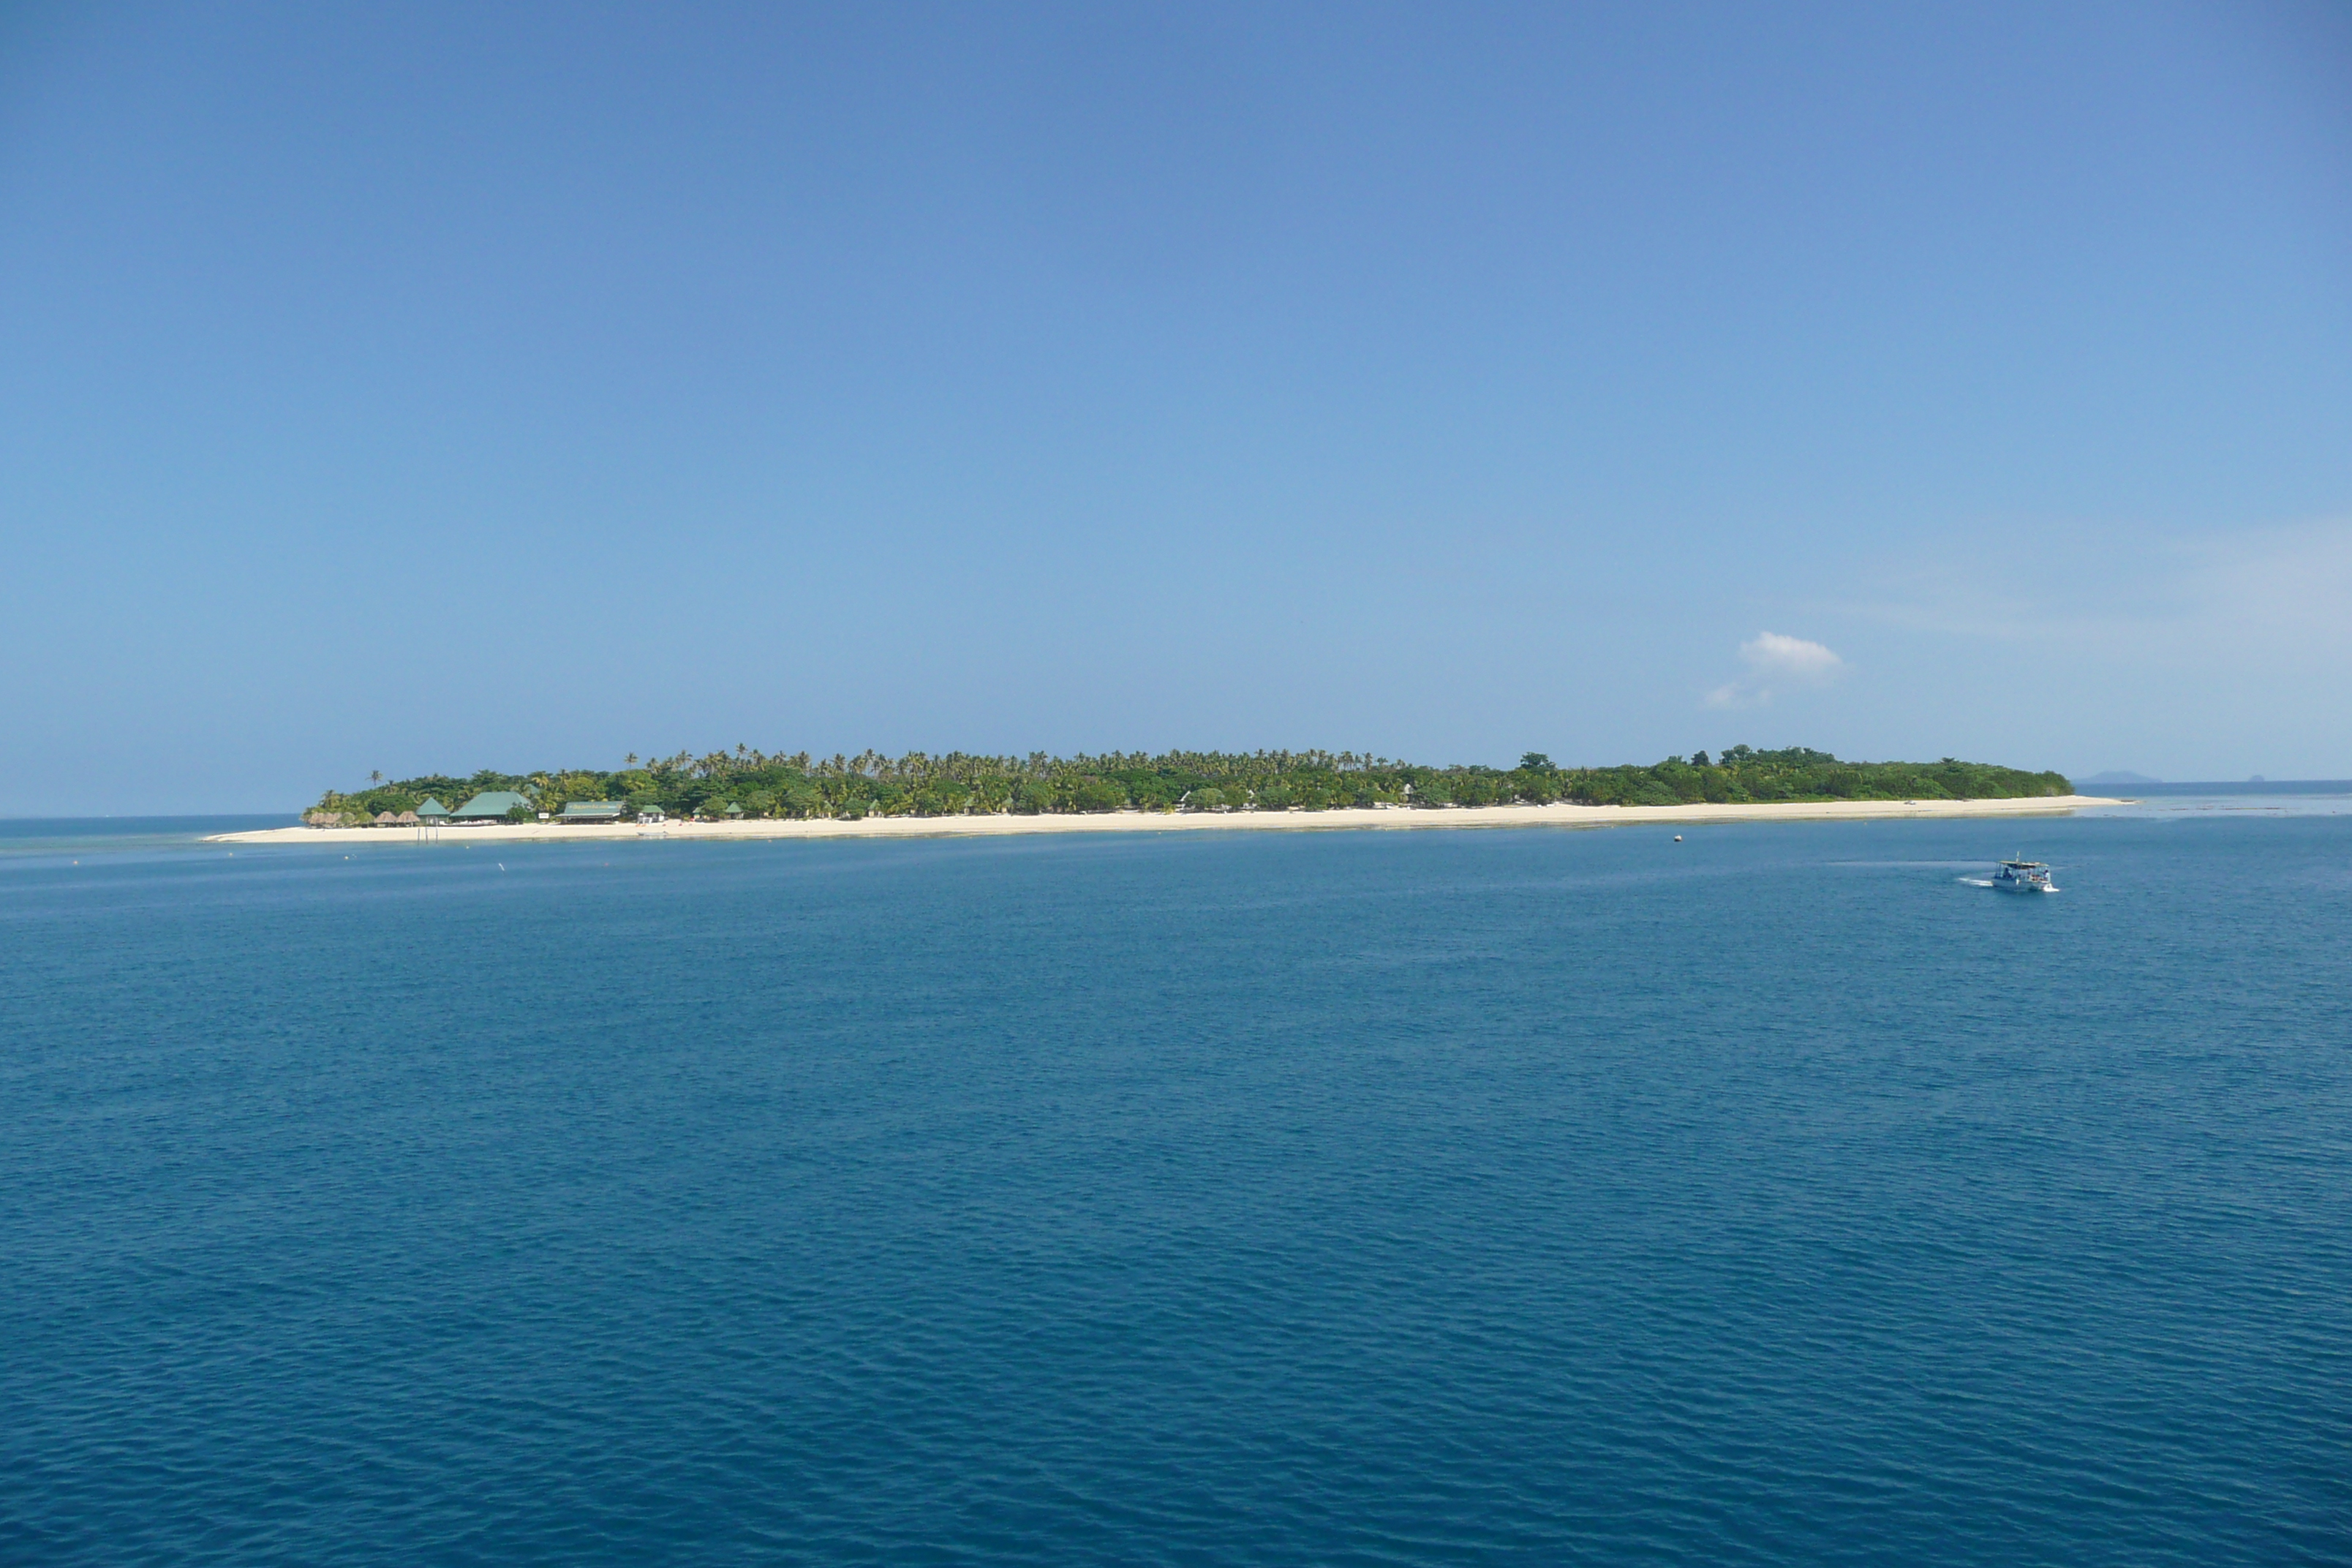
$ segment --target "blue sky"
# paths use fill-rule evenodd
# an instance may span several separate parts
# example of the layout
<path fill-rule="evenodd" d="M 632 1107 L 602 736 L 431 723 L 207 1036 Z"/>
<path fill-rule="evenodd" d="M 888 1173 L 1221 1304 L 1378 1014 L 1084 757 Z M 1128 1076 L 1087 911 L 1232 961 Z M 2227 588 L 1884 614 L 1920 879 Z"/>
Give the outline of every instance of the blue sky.
<path fill-rule="evenodd" d="M 2340 8 L 2133 5 L 2106 6 L 31 7 L 0 28 L 0 813 L 292 808 L 368 773 L 614 763 L 625 751 L 1333 747 L 1438 761 L 1640 761 L 1738 742 L 2190 777 L 2352 776 L 2352 23 Z"/>

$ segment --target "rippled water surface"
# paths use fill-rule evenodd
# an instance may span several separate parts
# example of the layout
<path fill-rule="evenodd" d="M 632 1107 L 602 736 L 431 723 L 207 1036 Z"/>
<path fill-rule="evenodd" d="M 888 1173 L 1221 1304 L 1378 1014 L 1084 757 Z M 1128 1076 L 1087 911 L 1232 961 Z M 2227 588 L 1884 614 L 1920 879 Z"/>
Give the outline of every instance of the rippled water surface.
<path fill-rule="evenodd" d="M 31 1563 L 2280 1563 L 2352 1557 L 2352 816 L 2210 814 L 2032 821 L 1629 829 L 800 844 L 642 843 L 224 851 L 164 836 L 12 846 L 0 886 L 0 1560 Z M 2018 899 L 1962 882 L 2018 850 L 2056 862 L 2061 896 Z"/>

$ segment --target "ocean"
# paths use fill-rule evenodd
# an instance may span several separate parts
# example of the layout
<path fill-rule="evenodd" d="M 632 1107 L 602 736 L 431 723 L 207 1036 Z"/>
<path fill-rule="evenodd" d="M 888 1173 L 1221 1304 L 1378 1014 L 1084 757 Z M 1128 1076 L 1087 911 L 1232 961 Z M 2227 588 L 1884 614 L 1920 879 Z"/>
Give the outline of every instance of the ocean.
<path fill-rule="evenodd" d="M 2047 819 L 1549 830 L 1055 837 L 981 840 L 388 846 L 352 852 L 202 846 L 194 824 L 12 826 L 0 846 L 0 1559 L 13 1563 L 2198 1564 L 2352 1563 L 2352 813 L 2268 797 Z M 2013 853 L 2053 862 L 2062 894 L 2016 898 L 1968 884 Z"/>

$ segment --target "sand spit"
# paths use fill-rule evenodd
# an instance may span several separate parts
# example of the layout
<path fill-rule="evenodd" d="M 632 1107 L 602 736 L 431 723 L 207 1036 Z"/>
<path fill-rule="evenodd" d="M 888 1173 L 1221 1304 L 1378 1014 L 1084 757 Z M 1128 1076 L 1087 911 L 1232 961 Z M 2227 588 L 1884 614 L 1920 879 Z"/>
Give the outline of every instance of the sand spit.
<path fill-rule="evenodd" d="M 920 837 L 1059 833 L 1293 831 L 1533 827 L 1575 828 L 1748 822 L 2064 816 L 2079 809 L 2130 804 L 2118 798 L 2069 795 L 1969 801 L 1886 801 L 1620 807 L 1569 805 L 1433 808 L 1373 807 L 1308 812 L 1150 813 L 1136 811 L 1083 815 L 993 816 L 669 823 L 654 828 L 620 825 L 500 824 L 433 829 L 436 843 L 613 840 L 617 838 L 724 839 Z M 419 831 L 406 827 L 320 828 L 292 826 L 213 836 L 207 842 L 330 847 L 417 845 Z"/>

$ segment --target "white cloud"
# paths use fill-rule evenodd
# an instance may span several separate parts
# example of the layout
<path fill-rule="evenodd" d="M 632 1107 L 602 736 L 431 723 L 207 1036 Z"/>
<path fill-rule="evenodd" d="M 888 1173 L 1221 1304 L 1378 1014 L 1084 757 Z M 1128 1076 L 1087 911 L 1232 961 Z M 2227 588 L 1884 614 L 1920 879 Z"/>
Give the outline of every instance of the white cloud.
<path fill-rule="evenodd" d="M 1739 646 L 1739 657 L 1749 668 L 1749 674 L 1706 693 L 1706 705 L 1719 708 L 1759 706 L 1771 702 L 1776 688 L 1794 683 L 1819 685 L 1832 679 L 1845 668 L 1842 658 L 1822 643 L 1768 631 Z"/>
<path fill-rule="evenodd" d="M 1763 674 L 1818 681 L 1828 679 L 1843 668 L 1843 660 L 1832 650 L 1821 643 L 1766 631 L 1754 639 L 1740 646 L 1739 654 L 1745 661 Z"/>

